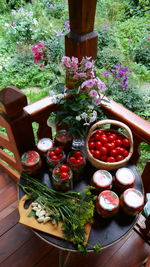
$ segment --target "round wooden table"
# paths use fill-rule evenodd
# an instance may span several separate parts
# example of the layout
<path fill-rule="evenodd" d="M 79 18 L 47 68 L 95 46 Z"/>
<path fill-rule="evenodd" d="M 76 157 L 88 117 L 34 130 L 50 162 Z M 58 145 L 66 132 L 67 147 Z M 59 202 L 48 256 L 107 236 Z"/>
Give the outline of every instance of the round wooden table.
<path fill-rule="evenodd" d="M 101 248 L 105 248 L 119 241 L 130 232 L 138 219 L 138 215 L 133 217 L 126 215 L 120 211 L 112 218 L 110 219 L 105 219 L 101 218 L 99 214 L 95 214 L 94 222 L 92 226 L 87 247 L 87 252 L 93 251 L 92 247 L 99 242 Z M 73 244 L 70 242 L 36 230 L 34 231 L 37 235 L 45 241 L 54 246 L 62 250 L 74 251 L 75 252 L 76 250 Z M 84 187 L 90 184 L 90 179 L 92 175 L 95 170 L 90 164 L 86 164 L 85 174 L 82 181 L 76 182 L 74 185 L 74 191 L 82 191 Z M 51 186 L 51 174 L 47 168 L 47 166 L 43 164 L 43 166 L 40 172 L 37 177 L 41 181 L 48 186 Z M 143 192 L 143 188 L 141 178 L 134 165 L 129 163 L 125 166 L 129 168 L 134 172 L 136 181 L 134 188 L 138 189 L 139 191 Z M 19 190 L 19 199 L 25 194 L 20 187 Z M 23 184 L 23 179 L 21 178 L 19 182 Z M 114 171 L 111 171 L 112 175 L 114 175 Z"/>

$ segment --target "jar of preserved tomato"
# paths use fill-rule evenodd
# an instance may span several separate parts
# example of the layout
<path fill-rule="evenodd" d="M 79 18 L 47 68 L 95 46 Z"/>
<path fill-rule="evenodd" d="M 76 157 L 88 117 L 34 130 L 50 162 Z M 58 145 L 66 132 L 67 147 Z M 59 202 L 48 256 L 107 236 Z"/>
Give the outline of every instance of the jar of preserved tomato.
<path fill-rule="evenodd" d="M 42 157 L 46 157 L 47 155 L 48 150 L 50 150 L 53 146 L 53 141 L 49 138 L 43 138 L 39 140 L 37 144 L 37 146 L 39 153 Z"/>
<path fill-rule="evenodd" d="M 96 200 L 96 208 L 97 212 L 101 215 L 101 217 L 105 218 L 109 218 L 113 216 L 118 212 L 119 206 L 119 198 L 116 193 L 110 190 L 105 190 L 100 193 Z"/>
<path fill-rule="evenodd" d="M 121 208 L 126 214 L 134 216 L 141 212 L 144 207 L 144 196 L 140 191 L 133 188 L 128 188 L 130 189 L 125 190 L 121 196 L 120 197 L 120 206 Z"/>
<path fill-rule="evenodd" d="M 132 188 L 134 186 L 135 182 L 135 177 L 134 173 L 128 168 L 124 167 L 123 168 L 119 168 L 116 173 L 115 175 L 114 184 L 116 188 L 120 193 L 124 191 L 129 188 Z"/>
<path fill-rule="evenodd" d="M 71 168 L 66 164 L 57 164 L 53 170 L 52 175 L 52 184 L 55 190 L 58 191 L 65 192 L 73 189 L 73 174 Z"/>
<path fill-rule="evenodd" d="M 107 172 L 109 171 L 103 170 L 97 170 L 93 175 L 91 182 L 91 183 L 95 188 L 97 190 L 100 192 L 104 190 L 108 190 L 112 188 L 112 181 L 113 181 L 111 173 Z"/>
<path fill-rule="evenodd" d="M 24 153 L 21 157 L 21 163 L 24 171 L 29 174 L 36 174 L 41 167 L 42 163 L 40 156 L 38 153 L 39 152 L 33 151 L 28 151 Z"/>
<path fill-rule="evenodd" d="M 67 161 L 68 165 L 69 165 L 73 172 L 73 177 L 74 181 L 78 181 L 82 179 L 83 177 L 84 168 L 86 164 L 86 160 L 82 152 L 78 150 L 76 151 L 72 151 L 68 154 Z"/>
<path fill-rule="evenodd" d="M 62 148 L 65 152 L 68 152 L 70 150 L 72 143 L 73 138 L 72 137 L 70 134 L 70 132 L 64 129 L 63 130 L 59 130 L 56 134 L 55 141 L 56 146 L 58 146 Z"/>
<path fill-rule="evenodd" d="M 50 170 L 51 172 L 53 168 L 58 164 L 62 163 L 66 158 L 64 151 L 63 152 L 62 148 L 58 147 L 55 147 L 51 148 L 49 151 L 48 149 L 46 160 Z"/>

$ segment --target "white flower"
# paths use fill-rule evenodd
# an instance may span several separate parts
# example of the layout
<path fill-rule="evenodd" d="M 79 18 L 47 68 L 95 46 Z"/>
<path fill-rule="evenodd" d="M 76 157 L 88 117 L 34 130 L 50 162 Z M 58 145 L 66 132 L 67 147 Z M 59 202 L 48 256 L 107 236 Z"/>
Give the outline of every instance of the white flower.
<path fill-rule="evenodd" d="M 95 115 L 97 118 L 97 111 L 94 110 L 92 113 L 94 117 Z"/>
<path fill-rule="evenodd" d="M 90 105 L 88 106 L 89 110 L 93 110 L 94 106 L 92 105 Z"/>
<path fill-rule="evenodd" d="M 83 125 L 84 126 L 88 125 L 87 126 L 91 125 L 87 122 L 86 121 Z"/>
<path fill-rule="evenodd" d="M 57 103 L 57 99 L 56 96 L 52 96 L 52 101 L 55 105 Z"/>
<path fill-rule="evenodd" d="M 59 100 L 63 98 L 64 96 L 64 94 L 59 94 L 57 95 L 56 96 L 58 100 Z"/>
<path fill-rule="evenodd" d="M 82 119 L 86 119 L 88 115 L 86 114 L 88 113 L 84 112 L 81 114 Z"/>
<path fill-rule="evenodd" d="M 76 116 L 75 120 L 76 119 L 78 121 L 82 120 L 81 119 L 81 117 L 80 116 Z"/>

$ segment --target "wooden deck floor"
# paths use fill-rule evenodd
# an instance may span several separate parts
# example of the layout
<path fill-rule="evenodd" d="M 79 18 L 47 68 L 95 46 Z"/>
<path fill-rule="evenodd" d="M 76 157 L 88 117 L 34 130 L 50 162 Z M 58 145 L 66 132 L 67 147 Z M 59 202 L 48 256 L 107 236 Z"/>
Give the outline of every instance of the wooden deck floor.
<path fill-rule="evenodd" d="M 5 174 L 1 172 L 0 175 L 0 267 L 34 267 L 32 266 L 41 267 L 58 267 L 59 265 L 58 258 L 59 254 L 59 250 L 49 245 L 40 239 L 28 228 L 18 223 L 19 217 L 17 207 L 17 185 Z M 74 266 L 83 267 L 130 267 L 146 258 L 146 257 L 150 255 L 150 246 L 133 230 L 128 236 L 116 244 L 104 250 L 99 254 L 94 253 L 90 253 L 86 255 L 82 255 L 75 253 L 71 253 L 71 254 L 66 267 L 76 267 Z"/>

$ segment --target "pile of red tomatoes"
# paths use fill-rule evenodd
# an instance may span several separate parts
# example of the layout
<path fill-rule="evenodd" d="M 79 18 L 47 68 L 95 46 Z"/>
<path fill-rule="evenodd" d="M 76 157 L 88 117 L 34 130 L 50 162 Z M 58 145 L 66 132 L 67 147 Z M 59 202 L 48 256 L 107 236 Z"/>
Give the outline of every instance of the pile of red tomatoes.
<path fill-rule="evenodd" d="M 88 145 L 90 152 L 93 156 L 95 158 L 101 161 L 113 163 L 113 162 L 117 162 L 122 160 L 128 156 L 130 148 L 130 141 L 129 139 L 119 132 L 114 132 L 110 130 L 96 130 L 89 140 Z"/>

